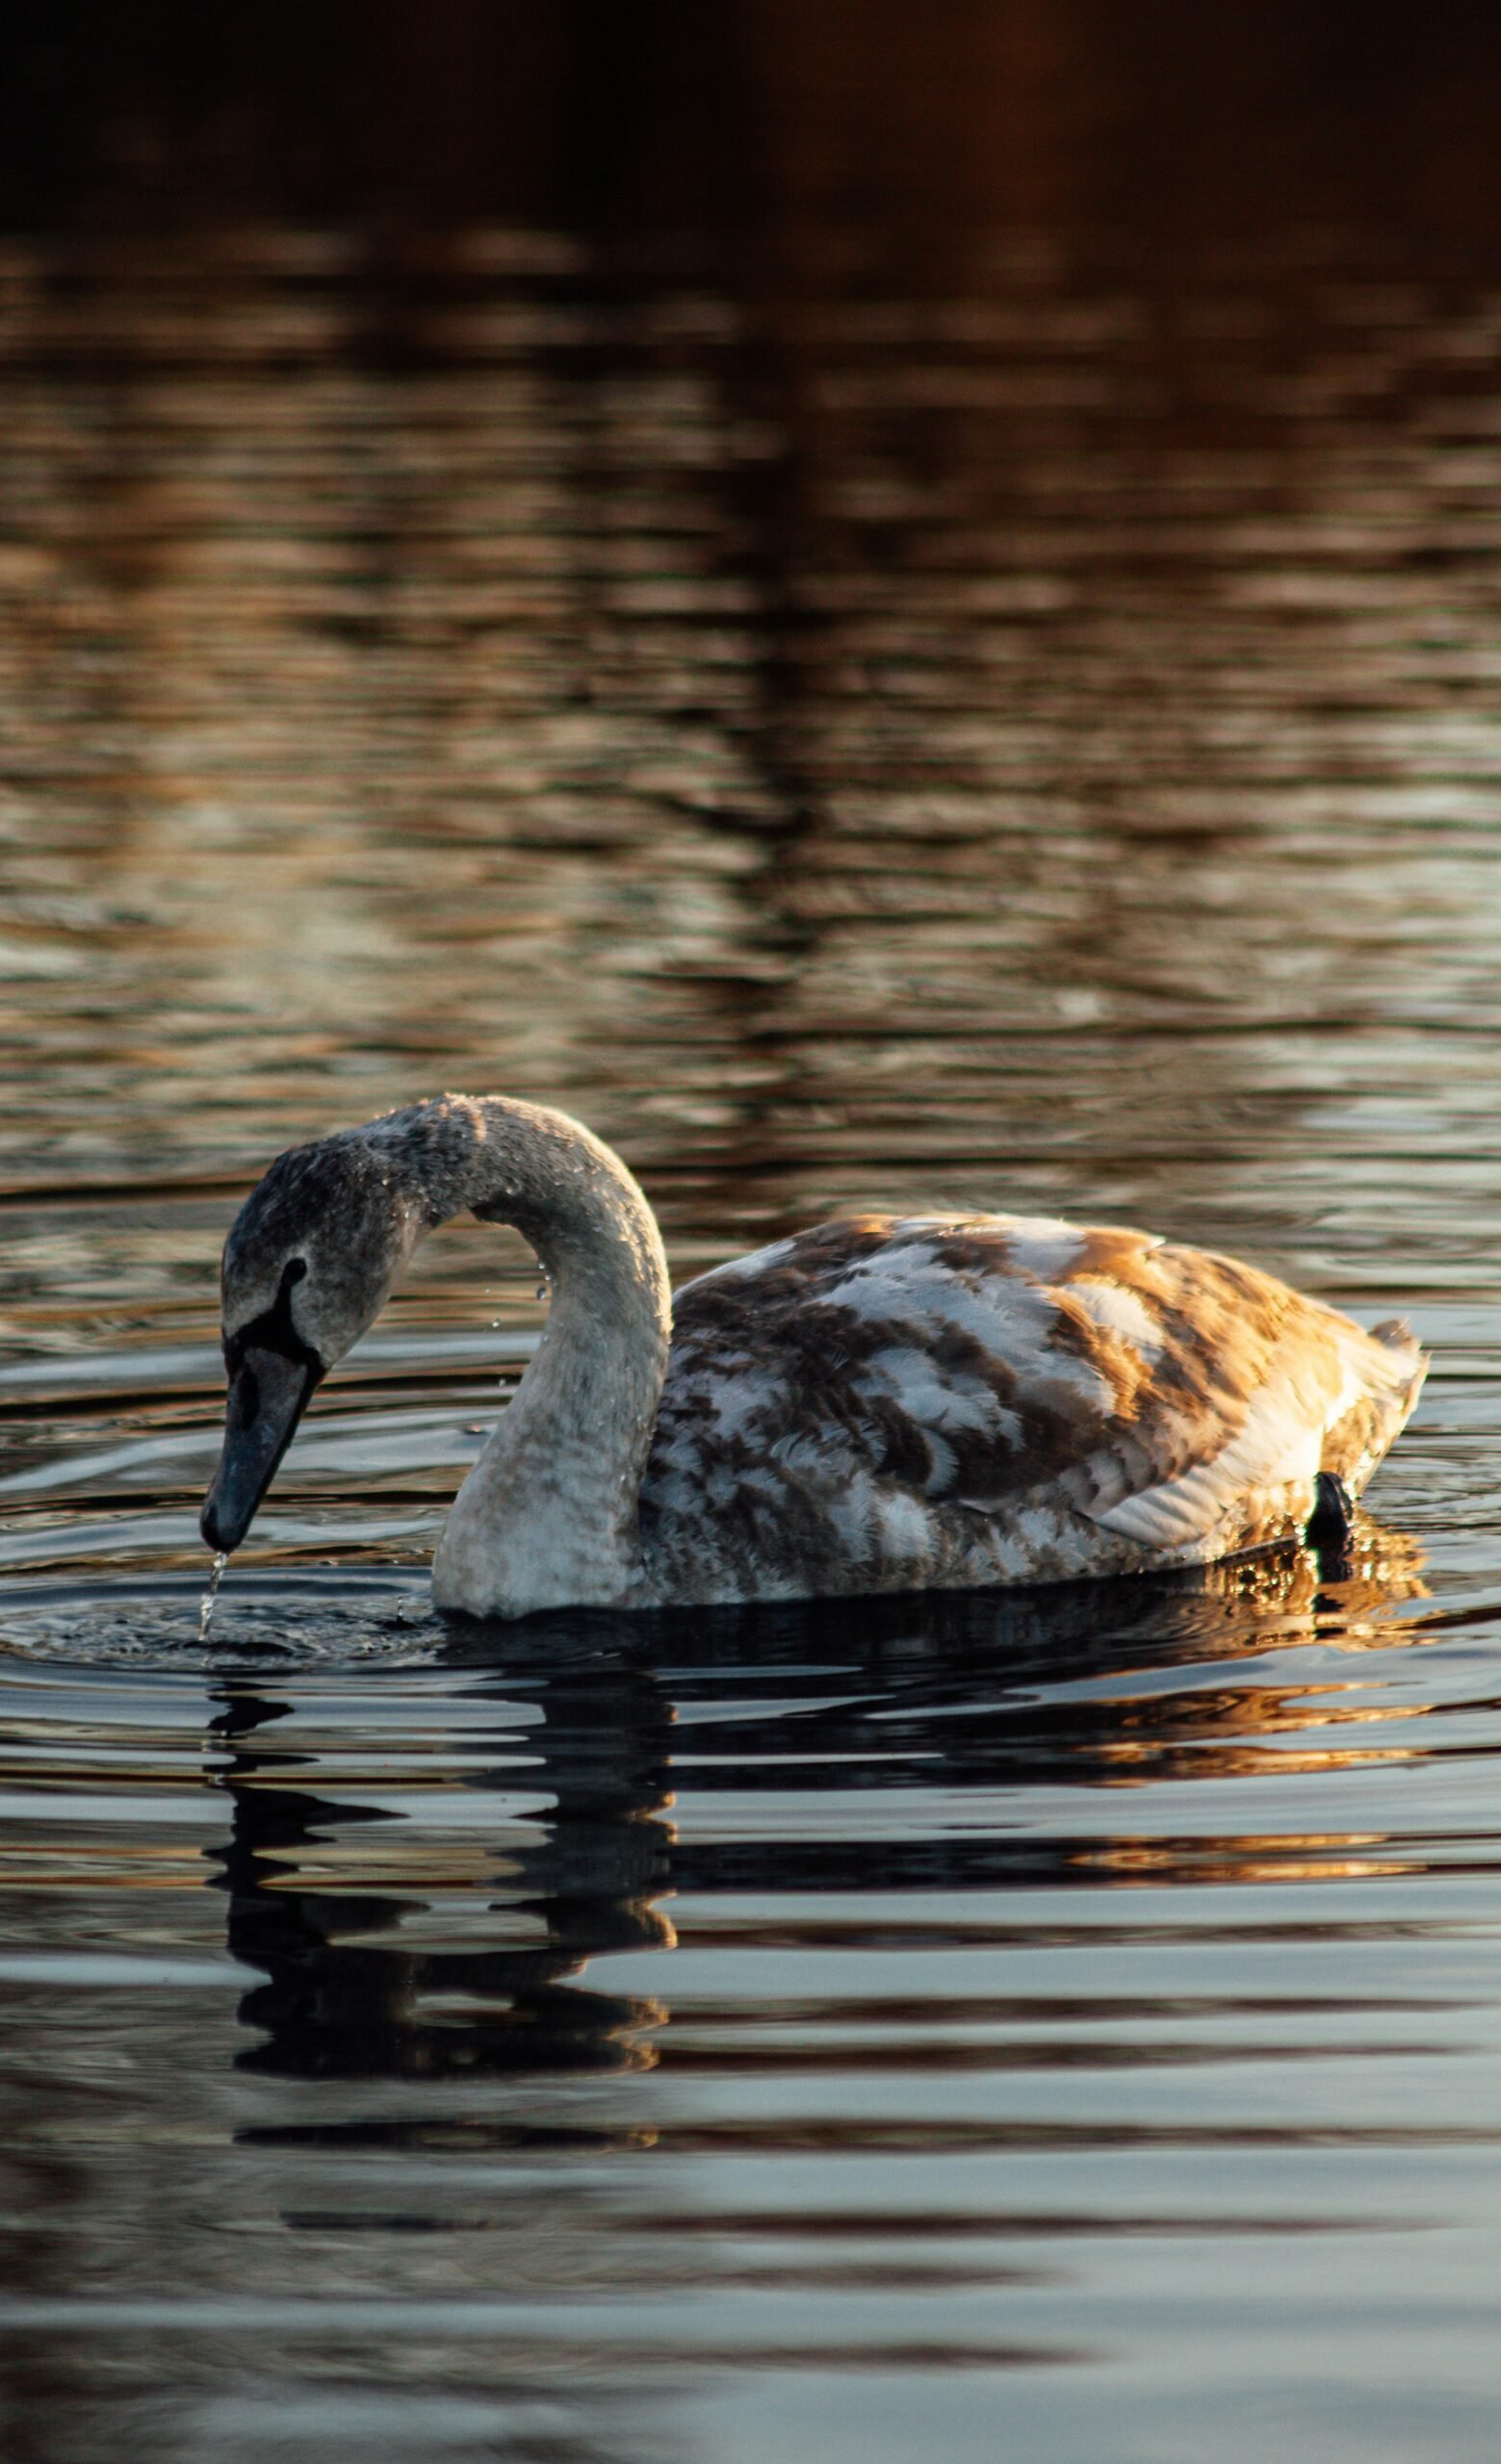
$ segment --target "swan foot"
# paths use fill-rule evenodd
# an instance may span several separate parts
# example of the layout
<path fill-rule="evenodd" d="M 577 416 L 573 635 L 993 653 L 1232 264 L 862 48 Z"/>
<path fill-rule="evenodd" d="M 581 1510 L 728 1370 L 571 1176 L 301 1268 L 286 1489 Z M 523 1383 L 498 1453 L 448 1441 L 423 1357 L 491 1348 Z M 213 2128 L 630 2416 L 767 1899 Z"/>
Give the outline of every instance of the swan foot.
<path fill-rule="evenodd" d="M 1319 1559 L 1321 1575 L 1327 1579 L 1337 1579 L 1348 1570 L 1354 1527 L 1354 1504 L 1348 1489 L 1338 1475 L 1323 1470 L 1317 1474 L 1315 1502 L 1305 1528 L 1305 1542 Z"/>

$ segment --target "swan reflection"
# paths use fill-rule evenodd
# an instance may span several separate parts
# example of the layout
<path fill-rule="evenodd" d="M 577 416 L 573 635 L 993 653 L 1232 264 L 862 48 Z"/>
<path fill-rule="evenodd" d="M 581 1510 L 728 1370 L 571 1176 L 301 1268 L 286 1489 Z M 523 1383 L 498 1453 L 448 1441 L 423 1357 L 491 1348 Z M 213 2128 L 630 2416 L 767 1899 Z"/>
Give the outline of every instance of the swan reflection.
<path fill-rule="evenodd" d="M 1410 1756 L 1417 1749 L 1382 1733 L 1415 1709 L 1329 1670 L 1290 1684 L 1250 1665 L 1308 1644 L 1365 1654 L 1413 1639 L 1400 1607 L 1424 1592 L 1412 1546 L 1361 1517 L 1349 1558 L 1332 1569 L 1304 1549 L 1164 1582 L 688 1612 L 631 1624 L 585 1612 L 449 1640 L 430 1722 L 398 1681 L 387 1718 L 336 1719 L 305 1678 L 223 1677 L 212 1734 L 234 1814 L 222 1867 L 230 1951 L 263 1977 L 242 1998 L 239 2068 L 304 2078 L 477 2078 L 646 2068 L 658 2061 L 670 2013 L 660 1996 L 590 1981 L 589 1964 L 611 1954 L 671 1950 L 673 1894 L 759 1901 L 788 1892 L 945 1890 L 1211 1878 L 1219 1882 L 1383 1870 L 1375 1835 L 1131 1835 L 1121 1824 L 998 1821 L 936 1831 L 915 1816 L 912 1791 L 1013 1792 L 1018 1815 L 1038 1789 L 1104 1791 Z M 789 1786 L 812 1786 L 828 1819 L 761 1824 L 743 1810 L 782 1803 Z M 875 1792 L 873 1819 L 848 1820 L 854 1791 Z M 693 1819 L 676 1825 L 674 1788 Z"/>
<path fill-rule="evenodd" d="M 278 1746 L 275 1728 L 293 1707 L 254 1684 L 225 1684 L 214 1732 L 228 1751 L 222 1781 L 235 1806 L 224 1872 L 230 1950 L 268 1978 L 245 1996 L 240 2015 L 262 2039 L 238 2056 L 240 2066 L 303 2076 L 435 2076 L 633 2066 L 652 2058 L 640 2035 L 666 2016 L 655 2002 L 592 1991 L 576 1981 L 590 1955 L 671 1942 L 671 1927 L 655 1903 L 669 1886 L 670 1828 L 662 1821 L 670 1707 L 654 1678 L 635 1669 L 600 1668 L 525 1687 L 479 1679 L 474 1698 L 495 1704 L 494 1766 L 485 1764 L 485 1730 L 464 1732 L 464 1764 L 434 1775 L 452 1798 L 444 1822 L 408 1840 L 411 1810 L 359 1801 L 332 1753 Z M 536 1758 L 526 1774 L 538 1810 L 494 1832 L 489 1783 L 514 1781 L 516 1714 L 535 1704 L 541 1724 L 522 1731 Z M 464 1821 L 463 1791 L 478 1790 L 472 1825 Z"/>

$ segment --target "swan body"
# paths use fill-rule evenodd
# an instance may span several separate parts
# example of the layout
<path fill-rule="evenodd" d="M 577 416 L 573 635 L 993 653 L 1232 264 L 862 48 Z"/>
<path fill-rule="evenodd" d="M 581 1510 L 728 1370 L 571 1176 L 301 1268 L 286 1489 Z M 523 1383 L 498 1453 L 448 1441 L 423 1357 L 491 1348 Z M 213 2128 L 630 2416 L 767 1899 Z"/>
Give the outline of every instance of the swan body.
<path fill-rule="evenodd" d="M 222 1328 L 230 1383 L 223 1456 L 201 1521 L 210 1547 L 238 1546 L 317 1382 L 373 1320 L 420 1237 L 462 1210 L 517 1226 L 544 1263 L 555 1296 L 546 1331 L 511 1402 L 460 1489 L 433 1558 L 438 1606 L 499 1617 L 584 1603 L 626 1607 L 1034 1582 L 1188 1566 L 1268 1546 L 1305 1530 L 1321 1496 L 1355 1497 L 1412 1410 L 1427 1363 L 1404 1325 L 1363 1328 L 1254 1268 L 1135 1231 L 1013 1216 L 866 1217 L 825 1223 L 718 1268 L 670 1296 L 662 1243 L 647 1201 L 619 1159 L 578 1121 L 509 1098 L 444 1096 L 280 1156 L 244 1206 L 224 1246 Z"/>

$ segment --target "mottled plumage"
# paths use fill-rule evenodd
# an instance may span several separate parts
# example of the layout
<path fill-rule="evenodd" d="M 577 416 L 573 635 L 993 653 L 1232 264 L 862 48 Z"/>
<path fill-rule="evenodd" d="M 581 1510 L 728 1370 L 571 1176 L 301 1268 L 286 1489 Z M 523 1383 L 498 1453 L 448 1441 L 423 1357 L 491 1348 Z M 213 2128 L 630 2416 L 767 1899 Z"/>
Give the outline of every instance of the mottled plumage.
<path fill-rule="evenodd" d="M 1255 1269 L 1134 1231 L 1012 1217 L 860 1218 L 822 1225 L 699 1277 L 669 1302 L 661 1241 L 646 1201 L 620 1161 L 576 1121 L 507 1098 L 441 1097 L 277 1159 L 225 1244 L 223 1328 L 232 1382 L 226 1451 L 202 1519 L 211 1546 L 237 1546 L 316 1381 L 377 1312 L 392 1279 L 427 1228 L 463 1209 L 518 1225 L 547 1266 L 555 1294 L 550 1323 L 517 1395 L 460 1491 L 434 1561 L 439 1604 L 502 1616 L 584 1602 L 623 1607 L 1025 1582 L 1191 1565 L 1267 1546 L 1306 1528 L 1326 1474 L 1354 1498 L 1413 1407 L 1426 1363 L 1404 1326 L 1364 1329 Z"/>
<path fill-rule="evenodd" d="M 1321 1469 L 1356 1495 L 1413 1405 L 1425 1363 L 1404 1327 L 1372 1333 L 1254 1269 L 1133 1231 L 1018 1218 L 862 1219 L 823 1225 L 707 1274 L 677 1295 L 670 1359 L 642 1490 L 644 1557 L 663 1589 L 686 1598 L 1011 1582 L 1201 1562 L 1271 1543 L 1307 1524 Z"/>

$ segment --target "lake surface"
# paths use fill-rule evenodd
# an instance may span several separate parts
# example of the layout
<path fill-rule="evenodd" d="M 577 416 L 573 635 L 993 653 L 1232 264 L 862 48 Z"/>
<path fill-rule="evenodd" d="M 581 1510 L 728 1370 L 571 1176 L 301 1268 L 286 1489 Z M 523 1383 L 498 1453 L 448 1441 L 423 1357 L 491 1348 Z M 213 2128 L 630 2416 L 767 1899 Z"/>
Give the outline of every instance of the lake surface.
<path fill-rule="evenodd" d="M 399 285 L 335 229 L 14 240 L 0 252 L 0 2432 L 15 2464 L 661 2459 L 1194 2464 L 1493 2457 L 1501 2404 L 1501 284 L 1361 224 L 1277 228 L 1162 280 L 1126 237 L 997 227 L 906 283 L 850 244 L 755 284 L 639 257 L 627 279 L 561 229 L 473 223 Z M 449 1085 L 562 1103 L 621 1147 L 660 1209 L 677 1274 L 847 1207 L 998 1206 L 1135 1221 L 1247 1255 L 1369 1319 L 1408 1312 L 1436 1365 L 1342 1572 L 1301 1556 L 1166 1584 L 464 1631 L 432 1617 L 424 1568 L 449 1495 L 543 1322 L 534 1266 L 508 1234 L 453 1227 L 315 1405 L 199 1646 L 196 1503 L 218 1450 L 217 1251 L 239 1196 L 281 1146 Z"/>

